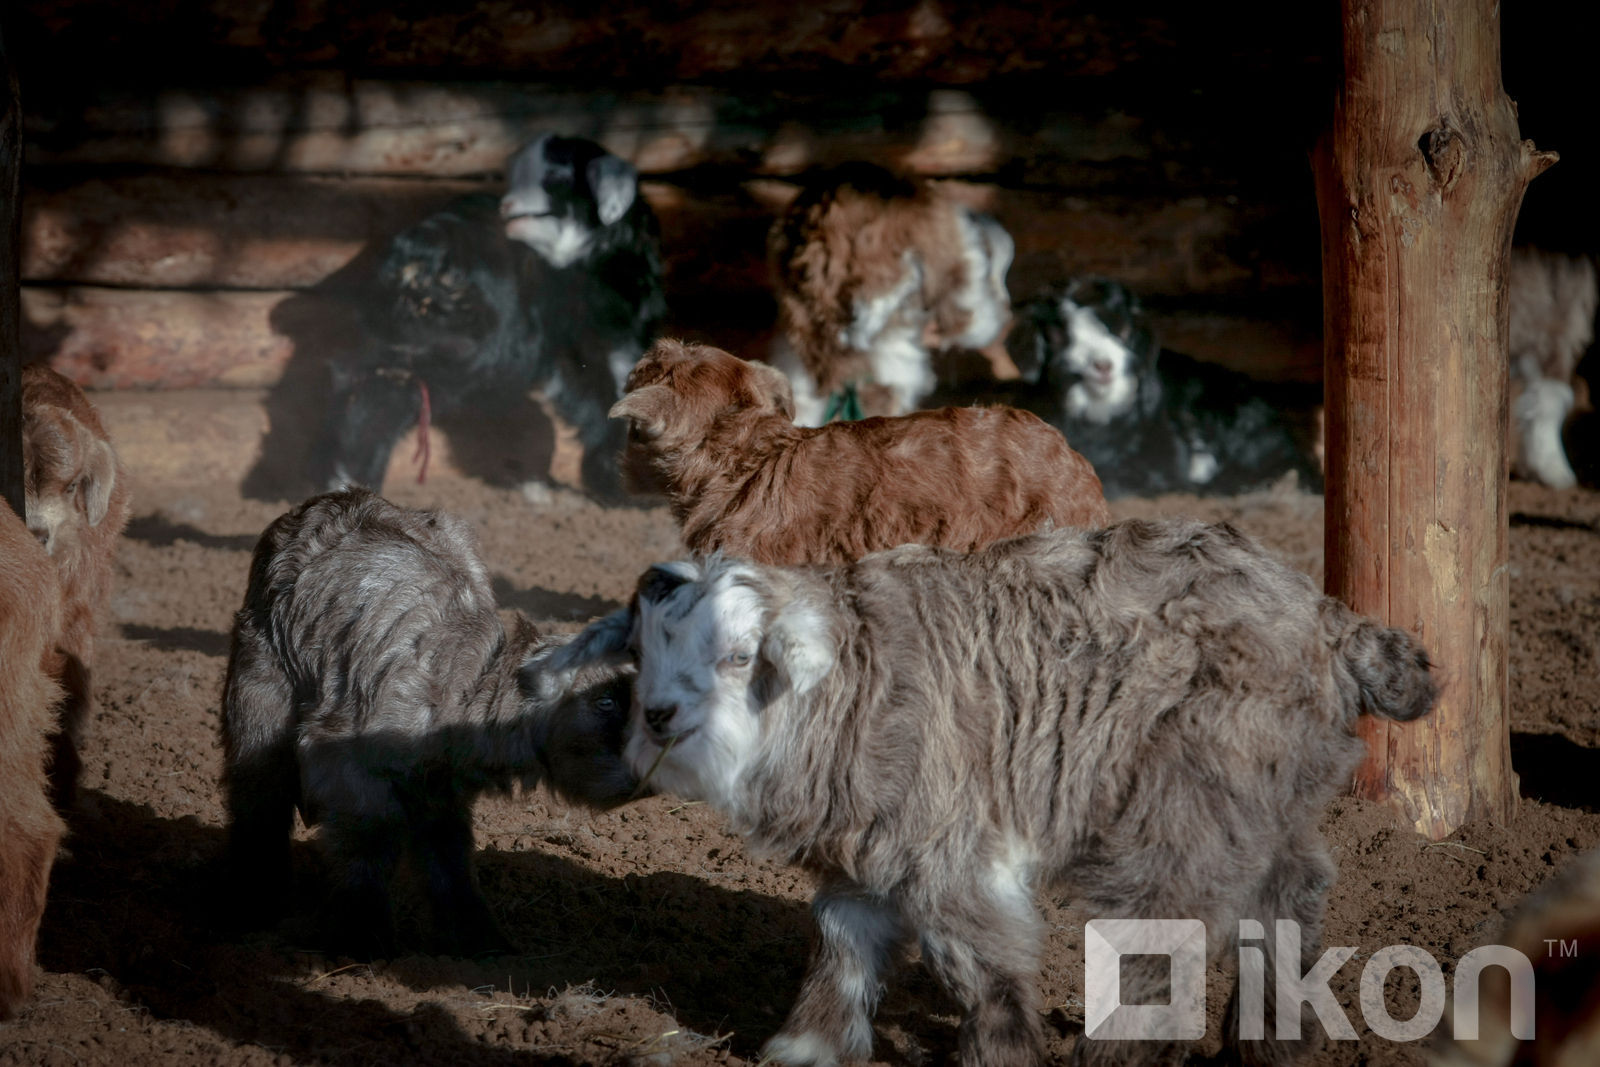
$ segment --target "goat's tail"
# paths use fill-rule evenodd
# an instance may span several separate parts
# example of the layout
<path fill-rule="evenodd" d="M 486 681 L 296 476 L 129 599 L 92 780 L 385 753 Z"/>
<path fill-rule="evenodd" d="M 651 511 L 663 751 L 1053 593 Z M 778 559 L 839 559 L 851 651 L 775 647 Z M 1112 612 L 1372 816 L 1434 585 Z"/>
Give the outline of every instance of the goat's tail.
<path fill-rule="evenodd" d="M 1347 706 L 1356 712 L 1405 722 L 1416 719 L 1430 712 L 1438 696 L 1429 656 L 1414 636 L 1403 629 L 1386 627 L 1351 611 L 1338 601 L 1328 597 L 1321 606 L 1324 632 L 1334 650 L 1334 673 Z"/>

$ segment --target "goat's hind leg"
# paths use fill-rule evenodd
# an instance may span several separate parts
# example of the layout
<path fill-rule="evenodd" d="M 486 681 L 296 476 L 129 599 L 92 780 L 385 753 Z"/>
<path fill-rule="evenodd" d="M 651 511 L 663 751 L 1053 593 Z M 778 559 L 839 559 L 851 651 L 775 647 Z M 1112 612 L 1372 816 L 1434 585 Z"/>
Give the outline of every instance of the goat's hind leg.
<path fill-rule="evenodd" d="M 915 916 L 921 935 L 924 960 L 964 1009 L 958 1039 L 962 1067 L 1029 1067 L 1046 1061 L 1038 1004 L 1038 954 L 1043 932 L 1028 889 L 1020 880 L 1014 885 L 995 883 L 938 903 L 931 914 Z"/>
<path fill-rule="evenodd" d="M 845 882 L 824 886 L 812 903 L 816 926 L 808 966 L 798 998 L 782 1030 L 765 1045 L 762 1058 L 786 1065 L 822 1065 L 870 1058 L 873 1040 L 872 1017 L 880 990 L 879 975 L 903 935 L 903 924 L 893 904 Z"/>
<path fill-rule="evenodd" d="M 1304 1053 L 1316 1027 L 1303 1005 L 1298 1023 L 1299 1035 L 1278 1033 L 1276 968 L 1285 965 L 1296 968 L 1295 977 L 1303 976 L 1320 956 L 1321 929 L 1327 891 L 1334 881 L 1335 869 L 1313 827 L 1283 846 L 1240 917 L 1257 923 L 1264 966 L 1259 988 L 1253 978 L 1246 980 L 1242 963 L 1225 1019 L 1223 1061 L 1261 1067 L 1292 1063 Z M 1277 957 L 1276 921 L 1289 920 L 1298 925 L 1300 948 L 1298 958 L 1285 961 Z"/>

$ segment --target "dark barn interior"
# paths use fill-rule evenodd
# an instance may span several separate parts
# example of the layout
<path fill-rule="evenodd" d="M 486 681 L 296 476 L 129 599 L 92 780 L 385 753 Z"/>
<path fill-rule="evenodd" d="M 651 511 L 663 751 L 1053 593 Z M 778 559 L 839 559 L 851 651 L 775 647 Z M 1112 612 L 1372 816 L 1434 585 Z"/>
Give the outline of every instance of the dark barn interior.
<path fill-rule="evenodd" d="M 1100 273 L 1129 285 L 1154 310 L 1167 346 L 1274 380 L 1316 382 L 1321 358 L 1317 228 L 1308 152 L 1327 121 L 1337 77 L 1337 17 L 1323 5 L 1244 4 L 1223 16 L 1194 4 L 1100 5 L 827 4 L 796 11 L 779 5 L 675 4 L 523 9 L 511 4 L 101 3 L 16 3 L 10 28 L 26 118 L 23 219 L 24 351 L 95 387 L 268 387 L 318 346 L 341 343 L 317 299 L 366 269 L 361 253 L 463 190 L 499 189 L 506 155 L 541 130 L 591 137 L 636 165 L 662 224 L 670 330 L 759 357 L 774 319 L 762 244 L 770 222 L 808 171 L 860 159 L 948 182 L 962 199 L 995 214 L 1019 242 L 1008 286 L 1018 301 L 1069 276 Z M 1530 189 L 1517 240 L 1572 251 L 1593 251 L 1600 240 L 1587 200 L 1597 172 L 1577 42 L 1559 31 L 1559 5 L 1516 5 L 1503 12 L 1504 79 L 1528 137 L 1564 160 Z"/>
<path fill-rule="evenodd" d="M 534 792 L 483 803 L 477 823 L 482 890 L 525 955 L 483 961 L 419 955 L 369 966 L 314 951 L 299 913 L 277 929 L 240 935 L 208 881 L 223 844 L 216 715 L 232 620 L 258 531 L 311 488 L 299 478 L 331 358 L 361 341 L 349 293 L 372 273 L 385 240 L 462 193 L 502 191 L 508 154 L 544 130 L 593 139 L 634 165 L 661 227 L 669 333 L 763 358 L 778 314 L 766 266 L 766 232 L 809 174 L 859 160 L 935 180 L 960 202 L 994 215 L 1017 241 L 1007 286 L 1016 302 L 1075 275 L 1107 275 L 1141 295 L 1169 348 L 1314 394 L 1322 387 L 1322 280 L 1311 148 L 1327 128 L 1340 82 L 1338 5 L 872 0 L 520 4 L 504 0 L 10 0 L 0 15 L 23 106 L 20 348 L 91 390 L 131 473 L 135 494 L 97 683 L 102 712 L 84 761 L 93 814 L 75 817 L 41 936 L 38 1005 L 0 1035 L 0 1064 L 755 1063 L 801 980 L 810 885 L 783 862 L 751 856 L 715 814 L 660 797 L 592 818 Z M 1592 695 L 1600 674 L 1600 507 L 1593 492 L 1511 484 L 1511 718 L 1523 813 L 1511 825 L 1472 825 L 1440 845 L 1411 840 L 1380 806 L 1345 797 L 1323 825 L 1341 871 L 1325 941 L 1363 948 L 1410 940 L 1450 963 L 1481 942 L 1549 871 L 1600 842 L 1600 720 Z M 680 551 L 665 511 L 525 499 L 520 484 L 541 471 L 574 483 L 570 433 L 541 414 L 539 424 L 444 424 L 445 462 L 420 486 L 410 445 L 396 449 L 385 487 L 398 502 L 457 510 L 481 529 L 500 606 L 567 629 L 625 603 L 640 567 Z M 1528 187 L 1514 242 L 1575 254 L 1600 254 L 1592 74 L 1568 4 L 1501 6 L 1503 78 L 1526 137 L 1562 160 Z M 1127 501 L 1115 518 L 1191 514 L 1234 522 L 1322 581 L 1322 498 L 1273 492 L 1234 499 Z M 958 1011 L 929 975 L 906 967 L 880 1008 L 874 1061 L 918 1067 L 953 1053 Z M 1082 915 L 1058 899 L 1044 907 L 1054 942 L 1042 975 L 1052 1056 L 1082 1040 Z M 1329 1042 L 1306 1062 L 1424 1064 L 1423 1048 L 1380 1043 L 1360 1022 L 1354 964 L 1333 985 L 1362 1032 L 1359 1044 Z M 1571 443 L 1585 486 L 1598 481 L 1591 440 Z M 298 891 L 317 884 L 316 854 L 296 846 Z M 1226 994 L 1212 981 L 1213 1022 Z"/>

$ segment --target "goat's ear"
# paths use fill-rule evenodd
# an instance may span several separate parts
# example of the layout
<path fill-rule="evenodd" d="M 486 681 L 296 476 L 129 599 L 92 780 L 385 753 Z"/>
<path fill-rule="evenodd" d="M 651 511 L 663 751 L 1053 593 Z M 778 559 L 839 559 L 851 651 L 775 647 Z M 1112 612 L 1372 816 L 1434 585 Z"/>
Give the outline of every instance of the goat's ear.
<path fill-rule="evenodd" d="M 633 421 L 635 428 L 647 438 L 658 437 L 665 429 L 676 398 L 670 387 L 662 384 L 641 386 L 629 392 L 614 404 L 608 413 L 611 418 L 627 418 Z"/>
<path fill-rule="evenodd" d="M 595 198 L 599 220 L 603 226 L 608 226 L 618 221 L 627 213 L 637 194 L 637 174 L 632 165 L 614 155 L 605 155 L 592 160 L 587 166 L 587 177 Z"/>
<path fill-rule="evenodd" d="M 110 444 L 96 437 L 85 429 L 80 429 L 80 440 L 85 450 L 85 460 L 81 480 L 87 518 L 91 526 L 97 526 L 106 517 L 117 477 L 115 453 Z"/>
<path fill-rule="evenodd" d="M 579 670 L 592 664 L 620 664 L 628 658 L 634 635 L 636 613 L 631 605 L 594 621 L 565 643 L 547 647 L 524 659 L 518 673 L 518 686 L 523 693 L 534 695 L 547 702 L 554 702 L 566 692 Z"/>
<path fill-rule="evenodd" d="M 785 374 L 771 365 L 754 361 L 747 361 L 747 366 L 751 369 L 755 387 L 758 392 L 757 401 L 763 404 L 768 404 L 790 419 L 794 417 L 795 411 L 792 385 Z"/>
<path fill-rule="evenodd" d="M 649 568 L 639 579 L 636 589 L 636 603 L 640 600 L 655 602 L 662 600 L 674 590 L 692 580 L 691 576 L 680 569 L 666 566 L 657 565 Z"/>
<path fill-rule="evenodd" d="M 761 646 L 761 657 L 782 674 L 795 694 L 802 695 L 818 685 L 834 667 L 837 659 L 834 639 L 827 619 L 815 608 L 792 600 L 779 611 L 764 635 Z"/>

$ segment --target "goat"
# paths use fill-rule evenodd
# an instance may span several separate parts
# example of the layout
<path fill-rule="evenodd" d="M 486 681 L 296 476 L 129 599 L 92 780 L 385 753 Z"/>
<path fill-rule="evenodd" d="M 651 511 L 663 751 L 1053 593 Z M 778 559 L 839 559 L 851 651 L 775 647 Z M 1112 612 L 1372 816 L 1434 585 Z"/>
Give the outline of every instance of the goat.
<path fill-rule="evenodd" d="M 1203 920 L 1214 944 L 1234 942 L 1241 918 L 1298 920 L 1308 961 L 1315 960 L 1325 892 L 1335 872 L 1316 828 L 1325 802 L 1347 781 L 1364 748 L 1352 730 L 1361 712 L 1407 721 L 1427 712 L 1436 695 L 1426 654 L 1409 634 L 1362 619 L 1227 524 L 1126 521 L 1098 531 L 1057 531 L 1005 541 L 971 554 L 906 545 L 839 568 L 775 568 L 717 556 L 648 569 L 629 607 L 595 624 L 575 643 L 597 657 L 631 648 L 639 666 L 624 755 L 657 789 L 718 807 L 758 850 L 800 864 L 820 879 L 813 950 L 798 1002 L 763 1054 L 781 1064 L 820 1064 L 869 1057 L 879 974 L 898 944 L 917 935 L 924 959 L 961 1005 L 960 1052 L 963 1064 L 1021 1065 L 1045 1060 L 1034 982 L 1042 931 L 1031 901 L 1041 883 L 1073 886 L 1102 915 Z M 1134 956 L 1123 960 L 1121 1004 L 1163 1003 L 1170 975 L 1165 960 Z M 1084 1040 L 1076 1053 L 1086 1063 L 1168 1062 L 1147 1043 Z M 1238 1043 L 1245 1062 L 1282 1062 L 1295 1048 L 1281 1037 Z"/>
<path fill-rule="evenodd" d="M 1036 384 L 1019 402 L 1062 431 L 1094 465 L 1110 497 L 1178 492 L 1231 494 L 1267 486 L 1292 470 L 1300 487 L 1321 492 L 1322 474 L 1292 411 L 1314 406 L 1291 396 L 1290 388 L 1257 382 L 1241 374 L 1161 348 L 1139 299 L 1119 283 L 1099 278 L 1080 278 L 1021 305 L 1006 344 L 1024 379 Z"/>
<path fill-rule="evenodd" d="M 999 338 L 1009 321 L 1009 301 L 1004 280 L 1014 255 L 1014 241 L 996 221 L 939 195 L 933 187 L 866 164 L 851 164 L 819 174 L 797 197 L 769 232 L 768 251 L 779 303 L 779 343 L 772 360 L 791 380 L 799 424 L 819 426 L 838 414 L 903 414 L 916 408 L 938 383 L 929 349 L 982 348 Z M 859 401 L 860 413 L 849 411 L 847 397 Z"/>
<path fill-rule="evenodd" d="M 94 406 L 75 383 L 40 363 L 22 369 L 23 448 L 26 522 L 57 566 L 61 599 L 60 627 L 49 669 L 66 692 L 52 744 L 51 784 L 57 806 L 66 811 L 76 804 L 81 758 L 79 752 L 95 706 L 91 679 L 96 632 L 110 596 L 116 543 L 129 518 L 130 496 L 127 478 Z"/>
<path fill-rule="evenodd" d="M 1597 304 L 1600 300 L 1594 261 L 1587 256 L 1572 256 L 1530 248 L 1513 249 L 1508 284 L 1509 354 L 1514 418 L 1518 437 L 1514 469 L 1519 476 L 1531 478 L 1553 488 L 1572 488 L 1578 481 L 1563 444 L 1562 429 L 1577 400 L 1573 386 L 1578 364 L 1593 342 Z"/>
<path fill-rule="evenodd" d="M 610 412 L 629 421 L 629 442 L 623 461 L 625 474 L 636 489 L 664 491 L 692 551 L 720 550 L 774 564 L 842 562 L 905 542 L 923 542 L 964 550 L 1047 525 L 1104 525 L 1110 520 L 1095 473 L 1058 433 L 1032 415 L 1013 409 L 952 408 L 805 428 L 795 425 L 789 383 L 775 368 L 739 359 L 719 349 L 662 339 L 646 354 L 629 376 L 628 391 Z"/>
<path fill-rule="evenodd" d="M 665 311 L 656 217 L 641 196 L 633 167 L 590 141 L 546 134 L 521 147 L 508 161 L 508 188 L 503 196 L 463 196 L 394 237 L 361 300 L 371 344 L 331 368 L 332 390 L 320 445 L 313 450 L 313 482 L 331 490 L 350 483 L 380 489 L 391 451 L 406 429 L 453 413 L 500 410 L 536 387 L 576 431 L 583 450 L 581 473 L 584 489 L 605 502 L 623 499 L 616 464 L 621 434 L 604 413 L 620 395 L 628 371 L 650 341 Z"/>
<path fill-rule="evenodd" d="M 60 689 L 46 667 L 60 630 L 61 596 L 56 568 L 20 519 L 0 499 L 0 1020 L 12 1017 L 33 992 L 37 933 L 45 906 L 48 880 L 64 825 L 50 801 L 45 765 Z"/>
<path fill-rule="evenodd" d="M 564 667 L 563 638 L 541 638 L 520 615 L 508 635 L 500 620 L 475 535 L 461 519 L 444 513 L 401 508 L 364 489 L 314 497 L 270 524 L 255 549 L 243 606 L 236 618 L 223 698 L 222 732 L 233 866 L 241 886 L 263 910 L 285 898 L 293 811 L 315 826 L 335 868 L 334 915 L 348 948 L 366 955 L 389 955 L 395 947 L 389 881 L 402 851 L 411 844 L 426 876 L 437 939 L 446 950 L 473 953 L 507 947 L 472 877 L 470 805 L 480 793 L 545 782 L 563 796 L 602 808 L 628 800 L 638 784 L 619 757 L 631 677 L 614 669 Z"/>

